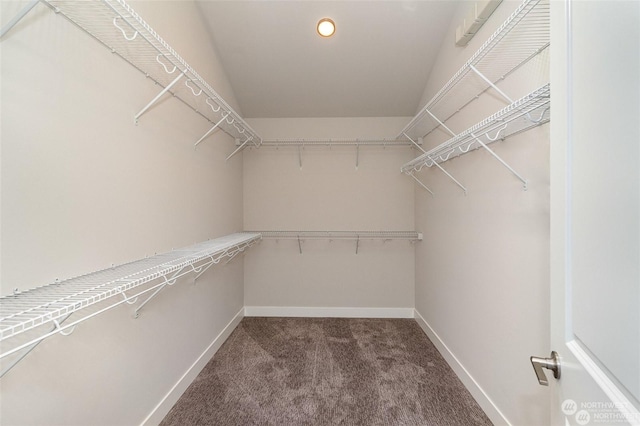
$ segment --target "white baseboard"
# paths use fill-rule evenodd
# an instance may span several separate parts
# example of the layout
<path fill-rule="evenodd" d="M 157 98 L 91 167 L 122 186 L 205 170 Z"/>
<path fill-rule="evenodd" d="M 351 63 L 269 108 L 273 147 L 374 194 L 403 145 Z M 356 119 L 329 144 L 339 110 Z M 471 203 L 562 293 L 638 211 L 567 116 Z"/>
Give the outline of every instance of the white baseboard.
<path fill-rule="evenodd" d="M 216 337 L 212 342 L 184 374 L 146 418 L 141 424 L 145 426 L 157 425 L 161 422 L 188 387 L 202 370 L 238 325 L 244 316 L 244 307 L 234 317 Z"/>
<path fill-rule="evenodd" d="M 288 307 L 266 306 L 245 306 L 244 314 L 248 317 L 321 317 L 356 318 L 414 318 L 414 308 L 380 308 L 358 307 Z"/>
<path fill-rule="evenodd" d="M 414 316 L 416 321 L 438 350 L 471 394 L 493 423 L 497 425 L 511 425 L 504 415 L 456 357 L 438 335 L 431 327 L 417 310 L 414 310 Z"/>

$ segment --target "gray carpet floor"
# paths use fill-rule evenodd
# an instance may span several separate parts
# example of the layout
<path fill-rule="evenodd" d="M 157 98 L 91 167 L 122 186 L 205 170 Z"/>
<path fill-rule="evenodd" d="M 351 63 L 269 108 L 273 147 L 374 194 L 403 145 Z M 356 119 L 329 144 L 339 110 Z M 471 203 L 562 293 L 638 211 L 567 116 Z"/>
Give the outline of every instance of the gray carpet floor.
<path fill-rule="evenodd" d="M 411 319 L 266 318 L 244 318 L 240 324 L 167 415 L 160 425 L 219 425 L 224 426 L 243 425 L 491 425 L 490 421 L 415 321 Z"/>

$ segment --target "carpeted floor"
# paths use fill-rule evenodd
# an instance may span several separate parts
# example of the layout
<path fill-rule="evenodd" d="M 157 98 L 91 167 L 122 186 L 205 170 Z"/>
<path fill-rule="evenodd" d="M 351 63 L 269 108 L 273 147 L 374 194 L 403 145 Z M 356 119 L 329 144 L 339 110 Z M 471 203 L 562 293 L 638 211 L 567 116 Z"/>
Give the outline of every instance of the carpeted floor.
<path fill-rule="evenodd" d="M 161 425 L 243 425 L 463 425 L 491 425 L 489 420 L 414 320 L 408 319 L 269 318 L 245 318 L 164 419 Z"/>

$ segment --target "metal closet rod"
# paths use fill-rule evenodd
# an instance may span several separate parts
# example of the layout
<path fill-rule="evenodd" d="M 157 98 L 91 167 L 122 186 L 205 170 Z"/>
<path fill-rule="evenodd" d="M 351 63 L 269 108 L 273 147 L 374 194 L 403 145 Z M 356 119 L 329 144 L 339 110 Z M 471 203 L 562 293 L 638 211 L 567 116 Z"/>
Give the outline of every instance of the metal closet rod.
<path fill-rule="evenodd" d="M 301 256 L 303 253 L 303 247 L 302 242 L 306 240 L 327 240 L 356 241 L 355 254 L 359 254 L 359 244 L 361 240 L 381 240 L 385 241 L 395 239 L 401 239 L 408 240 L 412 243 L 423 239 L 423 235 L 415 231 L 250 231 L 260 233 L 263 239 L 276 239 L 297 240 L 299 252 Z"/>
<path fill-rule="evenodd" d="M 328 146 L 346 146 L 357 145 L 392 146 L 412 146 L 411 142 L 403 140 L 387 139 L 360 139 L 356 138 L 352 139 L 347 138 L 337 139 L 316 139 L 293 138 L 289 139 L 262 139 L 262 146 L 285 146 L 289 145 L 294 146 L 311 146 L 315 145 Z"/>
<path fill-rule="evenodd" d="M 298 153 L 298 163 L 301 170 L 303 166 L 302 155 L 303 149 L 307 146 L 333 147 L 334 146 L 355 146 L 356 150 L 355 169 L 359 169 L 360 149 L 361 146 L 382 146 L 383 148 L 395 146 L 411 146 L 415 144 L 406 140 L 380 139 L 308 139 L 294 138 L 292 139 L 263 139 L 259 146 L 277 147 L 276 149 L 280 147 L 293 146 L 297 147 Z"/>
<path fill-rule="evenodd" d="M 260 233 L 263 239 L 312 239 L 353 240 L 376 239 L 403 239 L 415 241 L 422 241 L 422 234 L 416 231 L 246 231 L 244 232 Z"/>

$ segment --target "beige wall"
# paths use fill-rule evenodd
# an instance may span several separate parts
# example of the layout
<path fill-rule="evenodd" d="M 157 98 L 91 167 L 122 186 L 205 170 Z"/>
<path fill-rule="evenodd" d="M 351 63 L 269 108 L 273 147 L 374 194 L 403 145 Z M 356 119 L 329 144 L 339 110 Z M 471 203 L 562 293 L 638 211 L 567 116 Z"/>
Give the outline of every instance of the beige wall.
<path fill-rule="evenodd" d="M 304 147 L 300 169 L 297 147 L 263 148 L 246 151 L 244 155 L 244 206 L 245 229 L 260 230 L 414 230 L 413 207 L 413 187 L 411 181 L 399 173 L 400 165 L 417 154 L 410 147 L 360 147 L 359 168 L 356 169 L 356 147 L 316 147 Z M 368 241 L 360 243 L 358 254 L 355 254 L 355 242 L 335 241 L 307 241 L 303 243 L 303 255 L 299 254 L 298 241 L 265 240 L 245 258 L 245 306 L 335 307 L 413 307 L 414 267 L 414 246 L 406 241 Z M 393 138 L 407 121 L 406 117 L 388 118 L 249 119 L 249 124 L 265 138 Z"/>
<path fill-rule="evenodd" d="M 472 377 L 495 407 L 487 409 L 496 423 L 508 422 L 523 425 L 548 423 L 549 390 L 538 385 L 529 362 L 529 356 L 549 351 L 549 141 L 548 124 L 494 144 L 490 147 L 530 182 L 525 192 L 520 181 L 485 151 L 476 151 L 447 162 L 442 166 L 469 189 L 467 196 L 439 170 L 426 168 L 417 176 L 436 193 L 432 196 L 416 186 L 416 226 L 424 231 L 424 242 L 416 247 L 416 308 L 467 373 L 466 382 Z M 454 47 L 454 26 L 441 50 L 424 96 L 426 102 L 454 74 L 521 2 L 505 1 L 466 48 Z M 548 63 L 546 53 L 505 80 L 500 86 L 515 99 L 548 82 Z M 506 105 L 499 96 L 489 93 L 475 101 L 447 123 L 455 131 L 463 131 Z M 434 132 L 424 143 L 429 147 L 438 145 L 449 138 L 442 132 Z M 457 24 L 466 10 L 464 4 L 453 23 Z"/>
<path fill-rule="evenodd" d="M 136 127 L 132 116 L 160 91 L 146 77 L 48 8 L 40 4 L 1 41 L 2 233 L 1 291 L 3 295 L 93 271 L 226 234 L 242 230 L 242 156 L 225 163 L 224 157 L 235 148 L 232 138 L 217 133 L 194 150 L 192 145 L 211 125 L 176 99 L 166 98 L 143 116 Z M 165 290 L 144 308 L 139 319 L 132 319 L 134 306 L 122 306 L 79 325 L 70 337 L 54 336 L 41 344 L 2 379 L 1 424 L 98 424 L 121 425 L 140 424 L 243 306 L 243 269 L 241 261 L 210 269 L 195 285 L 186 279 Z M 232 95 L 192 2 L 138 2 L 132 6 L 233 105 Z M 6 22 L 23 4 L 2 1 L 2 22 Z"/>

